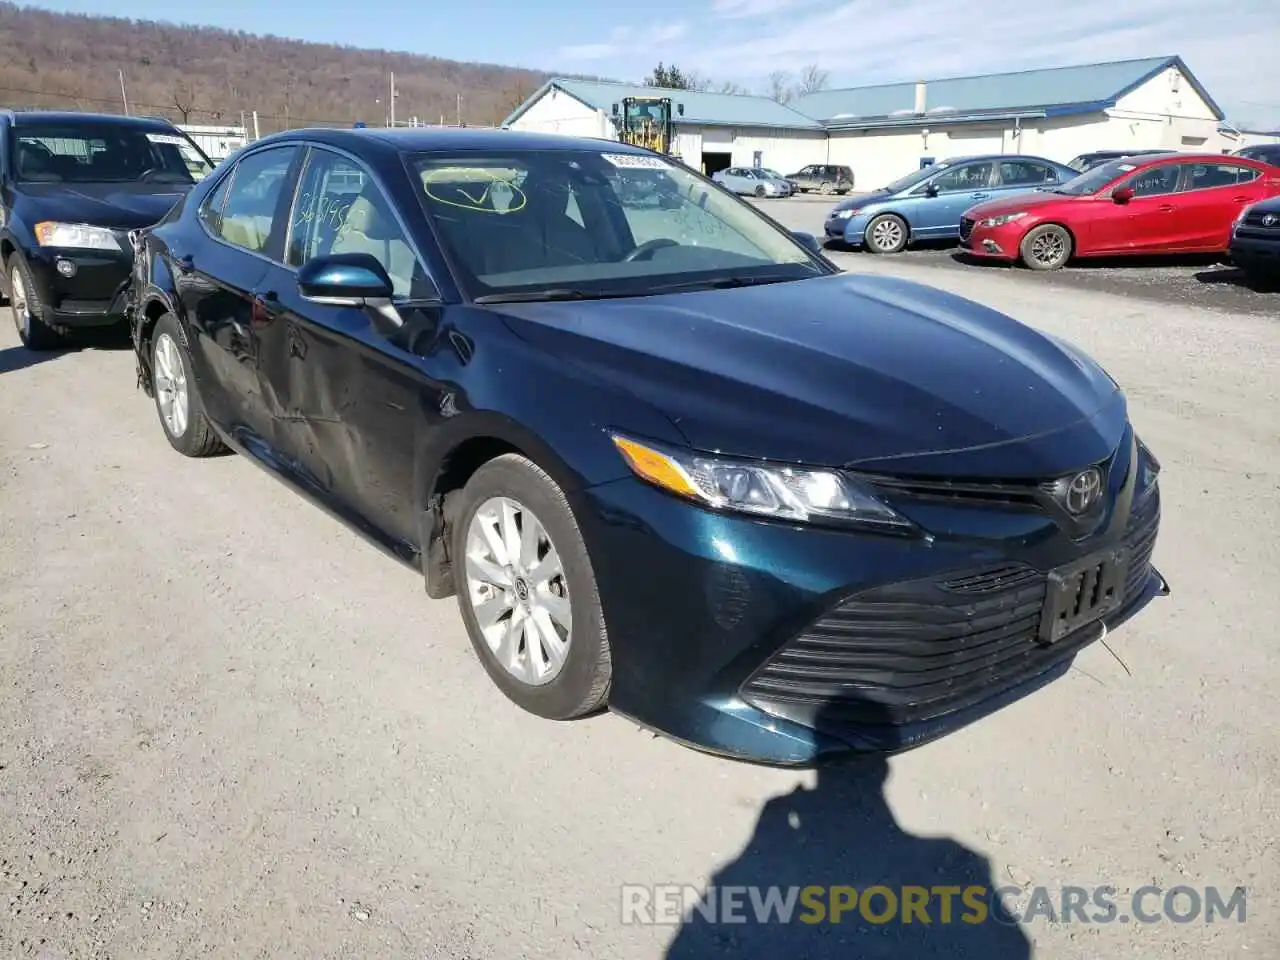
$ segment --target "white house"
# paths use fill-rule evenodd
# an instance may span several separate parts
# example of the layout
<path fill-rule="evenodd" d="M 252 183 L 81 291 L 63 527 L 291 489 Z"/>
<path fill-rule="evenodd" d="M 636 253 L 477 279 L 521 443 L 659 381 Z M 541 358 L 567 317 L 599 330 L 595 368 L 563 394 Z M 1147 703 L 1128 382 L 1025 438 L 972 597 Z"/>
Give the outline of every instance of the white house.
<path fill-rule="evenodd" d="M 813 162 L 851 166 L 858 187 L 878 187 L 932 159 L 988 153 L 1029 153 L 1064 162 L 1088 151 L 1135 148 L 1222 152 L 1242 145 L 1223 124 L 1224 114 L 1178 56 L 1162 57 L 970 77 L 822 91 L 782 105 L 764 97 L 716 94 L 567 79 L 550 80 L 503 123 L 508 128 L 616 139 L 612 106 L 628 96 L 668 95 L 677 106 L 677 148 L 684 161 L 709 173 L 730 165 L 761 165 L 787 174 Z"/>

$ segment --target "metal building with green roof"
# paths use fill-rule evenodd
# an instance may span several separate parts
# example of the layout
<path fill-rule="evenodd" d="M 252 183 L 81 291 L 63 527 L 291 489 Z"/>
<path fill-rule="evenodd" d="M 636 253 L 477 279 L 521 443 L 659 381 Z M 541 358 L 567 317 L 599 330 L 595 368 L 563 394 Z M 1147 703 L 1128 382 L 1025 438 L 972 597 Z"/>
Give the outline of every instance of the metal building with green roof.
<path fill-rule="evenodd" d="M 507 118 L 504 127 L 614 139 L 613 107 L 627 96 L 670 96 L 677 109 L 677 151 L 686 163 L 709 172 L 729 166 L 766 166 L 788 174 L 815 162 L 851 166 L 858 186 L 876 187 L 918 166 L 924 159 L 984 153 L 1032 153 L 1064 162 L 1091 150 L 1158 148 L 1219 151 L 1236 147 L 1220 108 L 1178 55 L 1112 62 L 822 91 L 782 104 L 767 97 L 665 89 L 618 83 L 572 79 L 551 79 Z"/>

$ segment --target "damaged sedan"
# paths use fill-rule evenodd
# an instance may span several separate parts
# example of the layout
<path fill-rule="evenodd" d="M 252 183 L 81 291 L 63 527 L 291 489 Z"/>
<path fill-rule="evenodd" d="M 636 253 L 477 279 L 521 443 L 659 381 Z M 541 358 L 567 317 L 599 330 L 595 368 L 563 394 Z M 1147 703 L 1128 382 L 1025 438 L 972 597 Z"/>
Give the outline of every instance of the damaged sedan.
<path fill-rule="evenodd" d="M 430 598 L 455 596 L 471 643 L 492 684 L 531 715 L 566 721 L 608 709 L 695 748 L 770 764 L 804 764 L 853 753 L 899 751 L 955 730 L 1030 692 L 1064 670 L 1073 657 L 1168 590 L 1151 560 L 1160 520 L 1159 462 L 1134 431 L 1123 391 L 1100 366 L 1073 346 L 971 301 L 911 281 L 840 273 L 810 236 L 791 233 L 699 174 L 639 147 L 502 130 L 296 130 L 257 141 L 224 163 L 157 226 L 137 233 L 131 324 L 139 374 L 169 445 L 187 457 L 238 451 L 421 573 Z M 672 204 L 638 207 L 618 197 L 619 170 L 661 177 Z"/>

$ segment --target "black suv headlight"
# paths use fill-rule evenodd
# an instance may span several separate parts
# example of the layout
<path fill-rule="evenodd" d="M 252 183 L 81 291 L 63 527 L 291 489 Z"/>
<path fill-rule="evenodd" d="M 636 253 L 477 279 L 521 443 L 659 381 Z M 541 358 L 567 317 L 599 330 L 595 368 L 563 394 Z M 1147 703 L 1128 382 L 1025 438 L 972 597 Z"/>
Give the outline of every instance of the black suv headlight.
<path fill-rule="evenodd" d="M 1138 473 L 1135 488 L 1135 497 L 1141 498 L 1150 493 L 1157 483 L 1161 466 L 1158 460 L 1142 440 L 1137 438 L 1137 465 Z"/>

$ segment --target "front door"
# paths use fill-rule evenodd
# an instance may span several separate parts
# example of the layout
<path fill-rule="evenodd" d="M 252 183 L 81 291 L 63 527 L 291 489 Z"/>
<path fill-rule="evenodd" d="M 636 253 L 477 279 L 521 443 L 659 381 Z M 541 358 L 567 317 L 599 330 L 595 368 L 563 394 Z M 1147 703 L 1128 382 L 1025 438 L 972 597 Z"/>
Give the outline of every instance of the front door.
<path fill-rule="evenodd" d="M 198 234 L 176 237 L 169 250 L 176 269 L 175 288 L 194 336 L 192 356 L 210 415 L 239 440 L 251 446 L 275 448 L 277 438 L 270 406 L 262 391 L 258 365 L 259 340 L 253 301 L 254 292 L 271 267 L 271 259 L 282 238 L 287 185 L 300 150 L 292 145 L 255 151 L 243 157 L 210 196 L 199 215 L 203 228 Z"/>
<path fill-rule="evenodd" d="M 351 158 L 319 148 L 312 148 L 303 171 L 291 217 L 286 264 L 275 272 L 268 291 L 276 308 L 280 334 L 273 339 L 269 386 L 288 405 L 292 441 L 301 474 L 322 498 L 383 538 L 412 544 L 418 537 L 414 472 L 421 425 L 436 418 L 444 390 L 424 372 L 429 364 L 410 342 L 378 332 L 364 308 L 328 305 L 304 299 L 297 290 L 295 269 L 316 256 L 359 252 L 374 255 L 393 280 L 396 306 L 410 328 L 430 327 L 437 295 L 388 198 L 367 169 Z"/>
<path fill-rule="evenodd" d="M 1180 198 L 1177 192 L 1181 168 L 1179 163 L 1171 161 L 1142 169 L 1116 187 L 1128 186 L 1135 193 L 1127 203 L 1115 204 L 1093 220 L 1090 229 L 1094 239 L 1093 247 L 1097 253 L 1162 252 L 1175 247 L 1178 233 Z M 1113 202 L 1103 196 L 1098 202 Z"/>

